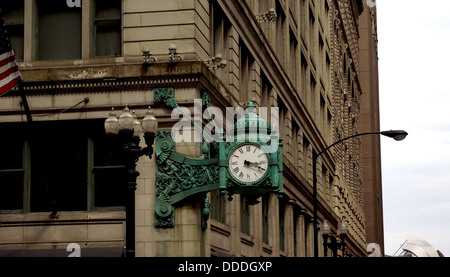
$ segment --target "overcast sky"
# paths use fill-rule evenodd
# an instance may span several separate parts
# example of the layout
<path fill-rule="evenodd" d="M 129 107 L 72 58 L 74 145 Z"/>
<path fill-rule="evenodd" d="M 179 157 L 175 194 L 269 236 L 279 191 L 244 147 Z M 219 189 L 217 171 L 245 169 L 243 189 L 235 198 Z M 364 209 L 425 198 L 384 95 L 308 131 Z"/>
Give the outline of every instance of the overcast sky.
<path fill-rule="evenodd" d="M 450 0 L 377 0 L 379 54 L 380 96 L 381 130 L 405 129 L 410 135 L 400 143 L 383 136 L 382 143 L 383 196 L 384 210 L 385 253 L 391 256 L 410 235 L 419 237 L 427 241 L 436 249 L 440 250 L 446 257 L 450 257 L 450 79 Z"/>

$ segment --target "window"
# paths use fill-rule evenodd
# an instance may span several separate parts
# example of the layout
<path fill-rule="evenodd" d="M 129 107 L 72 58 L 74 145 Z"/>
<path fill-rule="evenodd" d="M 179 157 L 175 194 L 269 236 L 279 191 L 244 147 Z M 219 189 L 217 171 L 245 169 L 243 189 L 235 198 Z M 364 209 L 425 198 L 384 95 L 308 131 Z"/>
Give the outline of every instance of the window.
<path fill-rule="evenodd" d="M 300 90 L 300 95 L 304 103 L 307 104 L 307 81 L 308 63 L 306 57 L 301 52 L 301 70 L 300 74 L 301 78 Z"/>
<path fill-rule="evenodd" d="M 293 116 L 292 119 L 292 130 L 293 134 L 292 149 L 293 162 L 294 166 L 298 168 L 299 164 L 299 142 L 298 137 L 299 139 L 300 128 L 296 121 L 295 120 Z"/>
<path fill-rule="evenodd" d="M 299 6 L 300 10 L 300 24 L 299 22 L 301 34 L 305 39 L 306 32 L 307 20 L 307 1 L 305 0 L 300 0 Z"/>
<path fill-rule="evenodd" d="M 116 56 L 121 56 L 121 43 L 122 37 L 121 32 L 122 28 L 121 15 L 121 0 L 95 0 L 94 33 L 94 56 L 99 57 Z"/>
<path fill-rule="evenodd" d="M 241 217 L 241 232 L 245 234 L 250 235 L 250 206 L 248 202 L 245 198 L 245 196 L 241 195 L 240 199 Z"/>
<path fill-rule="evenodd" d="M 324 0 L 325 17 L 325 22 L 329 22 L 329 17 L 330 9 L 328 4 L 328 0 Z M 324 28 L 326 32 L 327 34 L 329 30 L 329 26 L 328 24 L 324 24 Z"/>
<path fill-rule="evenodd" d="M 309 140 L 307 139 L 305 135 L 303 137 L 303 166 L 305 174 L 305 176 L 303 177 L 307 178 L 309 174 L 309 168 L 308 166 L 309 162 L 308 151 L 310 144 Z"/>
<path fill-rule="evenodd" d="M 329 109 L 327 109 L 327 128 L 326 133 L 328 133 L 328 137 L 327 138 L 329 143 L 329 145 L 332 139 L 332 117 L 331 113 Z"/>
<path fill-rule="evenodd" d="M 326 63 L 326 68 L 325 77 L 326 83 L 326 87 L 327 89 L 330 85 L 331 66 L 331 62 L 330 59 L 328 52 L 326 52 L 326 59 L 325 57 Z"/>
<path fill-rule="evenodd" d="M 327 169 L 324 164 L 322 164 L 321 179 L 321 186 L 323 190 L 323 195 L 325 200 L 328 202 L 328 189 L 327 178 L 328 174 Z"/>
<path fill-rule="evenodd" d="M 283 138 L 286 140 L 287 140 L 288 130 L 288 110 L 286 106 L 281 99 L 281 98 L 278 97 L 279 115 L 279 132 L 282 138 Z"/>
<path fill-rule="evenodd" d="M 220 191 L 219 190 L 215 190 L 211 192 L 211 217 L 219 222 L 226 224 L 226 195 L 221 195 Z"/>
<path fill-rule="evenodd" d="M 322 94 L 321 92 L 320 95 L 320 110 L 319 121 L 319 125 L 324 133 L 325 135 L 326 133 L 327 121 L 326 108 L 326 104 L 325 99 Z"/>
<path fill-rule="evenodd" d="M 271 1 L 257 1 L 258 3 L 258 7 L 257 14 L 261 14 L 265 13 L 270 10 L 269 9 L 273 8 L 273 3 L 272 5 Z M 260 27 L 263 31 L 268 38 L 270 35 L 270 28 L 271 28 L 269 24 L 260 24 Z"/>
<path fill-rule="evenodd" d="M 273 88 L 272 85 L 262 70 L 261 73 L 261 98 L 259 115 L 265 119 L 269 124 L 274 124 L 273 128 L 274 127 L 277 128 L 277 133 L 278 131 L 280 126 L 278 126 L 279 122 L 278 119 L 279 113 L 279 109 L 276 109 L 276 107 L 272 107 L 271 102 L 271 96 Z"/>
<path fill-rule="evenodd" d="M 81 59 L 81 8 L 69 8 L 66 1 L 52 0 L 36 0 L 38 13 L 36 24 L 36 30 L 38 39 L 36 47 L 37 51 L 37 60 L 53 60 L 76 59 Z"/>
<path fill-rule="evenodd" d="M 321 33 L 319 33 L 319 54 L 318 61 L 322 75 L 326 74 L 326 72 L 324 72 L 324 68 L 325 69 L 323 61 L 324 61 L 324 41 L 322 37 Z"/>
<path fill-rule="evenodd" d="M 6 28 L 17 60 L 23 60 L 24 52 L 24 0 L 20 1 L 5 1 L 2 5 L 2 9 L 5 21 Z"/>
<path fill-rule="evenodd" d="M 280 249 L 281 251 L 285 251 L 285 213 L 286 203 L 283 201 L 279 201 L 279 233 L 280 245 Z"/>
<path fill-rule="evenodd" d="M 214 1 L 212 8 L 212 15 L 213 32 L 212 36 L 213 40 L 212 47 L 212 56 L 222 55 L 222 59 L 231 62 L 230 57 L 230 39 L 231 23 L 227 19 L 219 5 Z M 230 65 L 224 70 L 220 69 L 215 71 L 216 76 L 226 85 L 230 84 L 229 75 L 229 70 L 225 70 L 230 67 Z"/>
<path fill-rule="evenodd" d="M 23 207 L 24 177 L 24 169 L 27 165 L 26 164 L 24 140 L 23 138 L 25 134 L 22 129 L 17 126 L 9 124 L 0 124 L 3 136 L 0 136 L 0 211 L 8 211 L 10 212 L 14 210 L 21 211 Z"/>
<path fill-rule="evenodd" d="M 314 57 L 315 55 L 315 46 L 316 48 L 315 41 L 315 35 L 316 29 L 315 22 L 316 22 L 314 14 L 312 10 L 310 8 L 309 11 L 309 31 L 310 35 L 309 42 L 309 48 L 311 52 L 311 56 Z"/>
<path fill-rule="evenodd" d="M 266 194 L 262 196 L 262 218 L 263 238 L 263 243 L 268 244 L 269 244 L 269 199 L 270 195 L 268 194 Z"/>
<path fill-rule="evenodd" d="M 252 87 L 251 85 L 253 81 L 251 72 L 253 67 L 254 59 L 242 40 L 240 40 L 240 83 L 241 87 L 240 88 L 241 102 L 248 102 L 251 98 Z"/>
<path fill-rule="evenodd" d="M 35 122 L 32 129 L 23 123 L 7 124 L 0 124 L 1 131 L 9 135 L 0 137 L 0 212 L 19 212 L 81 211 L 106 208 L 111 209 L 124 208 L 124 166 L 120 164 L 120 158 L 113 159 L 107 154 L 108 143 L 103 127 L 103 120 L 84 120 L 80 121 L 67 121 Z"/>
<path fill-rule="evenodd" d="M 110 146 L 106 135 L 101 128 L 100 130 L 93 130 L 89 133 L 93 134 L 88 141 L 88 145 L 90 148 L 87 153 L 93 153 L 93 159 L 91 156 L 88 160 L 90 164 L 92 164 L 92 170 L 87 169 L 93 174 L 90 177 L 90 183 L 94 201 L 88 205 L 90 205 L 90 210 L 95 209 L 103 209 L 107 207 L 118 207 L 125 206 L 124 196 L 125 190 L 125 175 L 126 173 L 122 157 L 116 153 L 114 155 L 110 155 Z"/>
<path fill-rule="evenodd" d="M 298 72 L 297 74 L 298 54 L 298 43 L 295 35 L 291 28 L 289 28 L 290 32 L 289 31 L 290 39 L 290 54 L 289 69 L 291 80 L 293 83 L 296 88 L 297 86 L 297 80 Z"/>
<path fill-rule="evenodd" d="M 226 31 L 227 27 L 229 28 L 229 26 L 224 25 L 229 25 L 224 14 L 222 10 L 216 1 L 214 1 L 213 6 L 213 29 L 214 33 L 213 36 L 214 41 L 213 42 L 213 53 L 212 53 L 214 56 L 218 54 L 224 54 L 226 37 L 225 36 L 227 32 Z"/>
<path fill-rule="evenodd" d="M 122 55 L 122 0 L 98 0 L 86 1 L 86 8 L 76 7 L 69 7 L 65 0 L 32 0 L 28 6 L 28 1 L 20 0 L 18 1 L 3 1 L 1 6 L 5 20 L 6 26 L 17 60 L 32 59 L 38 61 L 46 61 L 67 60 L 94 57 L 113 57 Z M 33 39 L 26 43 L 24 38 L 25 22 L 27 26 L 31 28 Z M 28 20 L 24 19 L 26 13 Z M 82 21 L 88 23 L 83 25 Z"/>
<path fill-rule="evenodd" d="M 270 123 L 270 118 L 269 114 L 270 110 L 270 95 L 272 88 L 270 82 L 264 73 L 265 72 L 261 72 L 261 84 L 262 82 L 261 89 L 261 107 L 266 107 L 267 109 L 267 122 Z"/>
<path fill-rule="evenodd" d="M 307 99 L 309 100 L 308 107 L 310 110 L 311 114 L 315 116 L 316 114 L 316 80 L 312 72 L 310 72 L 310 97 Z"/>
<path fill-rule="evenodd" d="M 81 126 L 69 126 L 73 124 L 56 124 L 52 122 L 39 124 L 39 132 L 34 132 L 30 141 L 31 171 L 31 212 L 42 212 L 51 211 L 55 208 L 60 211 L 71 211 L 86 210 L 87 190 L 87 136 Z M 56 133 L 63 134 L 71 134 L 62 136 L 65 139 L 55 139 Z"/>
<path fill-rule="evenodd" d="M 282 65 L 285 65 L 285 59 L 286 57 L 285 48 L 284 48 L 287 43 L 285 39 L 286 38 L 285 34 L 286 16 L 282 7 L 280 1 L 277 1 L 276 6 L 276 12 L 278 16 L 276 22 L 276 47 L 277 53 L 279 60 Z"/>
<path fill-rule="evenodd" d="M 328 202 L 331 207 L 334 208 L 333 205 L 333 185 L 334 179 L 332 175 L 330 173 L 329 178 L 329 182 L 327 188 Z"/>

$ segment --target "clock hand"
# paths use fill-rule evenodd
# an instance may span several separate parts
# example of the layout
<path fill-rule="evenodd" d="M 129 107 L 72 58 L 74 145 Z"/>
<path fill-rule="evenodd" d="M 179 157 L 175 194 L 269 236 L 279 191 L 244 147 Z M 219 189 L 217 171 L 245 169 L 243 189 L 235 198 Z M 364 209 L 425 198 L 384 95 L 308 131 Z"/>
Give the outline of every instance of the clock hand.
<path fill-rule="evenodd" d="M 265 170 L 265 168 L 264 168 L 260 166 L 259 167 L 260 163 L 256 162 L 252 162 L 245 160 L 244 163 L 246 165 L 250 165 L 255 166 L 256 164 L 256 167 L 260 170 Z"/>
<path fill-rule="evenodd" d="M 266 169 L 259 166 L 257 167 L 252 167 L 252 169 L 261 171 L 265 171 Z"/>

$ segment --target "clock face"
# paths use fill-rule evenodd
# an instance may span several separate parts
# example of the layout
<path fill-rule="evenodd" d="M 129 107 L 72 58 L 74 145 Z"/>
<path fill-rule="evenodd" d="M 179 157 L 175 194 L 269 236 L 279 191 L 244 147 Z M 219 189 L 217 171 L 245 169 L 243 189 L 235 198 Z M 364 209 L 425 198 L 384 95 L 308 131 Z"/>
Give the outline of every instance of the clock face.
<path fill-rule="evenodd" d="M 230 154 L 229 161 L 229 170 L 230 174 L 240 181 L 246 183 L 252 183 L 260 180 L 264 176 L 267 171 L 268 167 L 268 156 L 262 148 L 254 144 L 245 144 L 238 147 Z"/>

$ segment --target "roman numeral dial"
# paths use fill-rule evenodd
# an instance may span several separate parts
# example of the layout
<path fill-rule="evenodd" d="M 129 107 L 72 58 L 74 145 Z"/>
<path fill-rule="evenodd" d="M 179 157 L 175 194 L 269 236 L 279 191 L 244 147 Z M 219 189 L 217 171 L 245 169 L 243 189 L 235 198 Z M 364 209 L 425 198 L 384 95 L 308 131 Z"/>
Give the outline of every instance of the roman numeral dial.
<path fill-rule="evenodd" d="M 242 182 L 249 183 L 257 182 L 263 178 L 268 169 L 268 156 L 261 147 L 255 144 L 245 144 L 236 148 L 229 156 L 229 171 L 232 176 L 236 179 Z"/>

